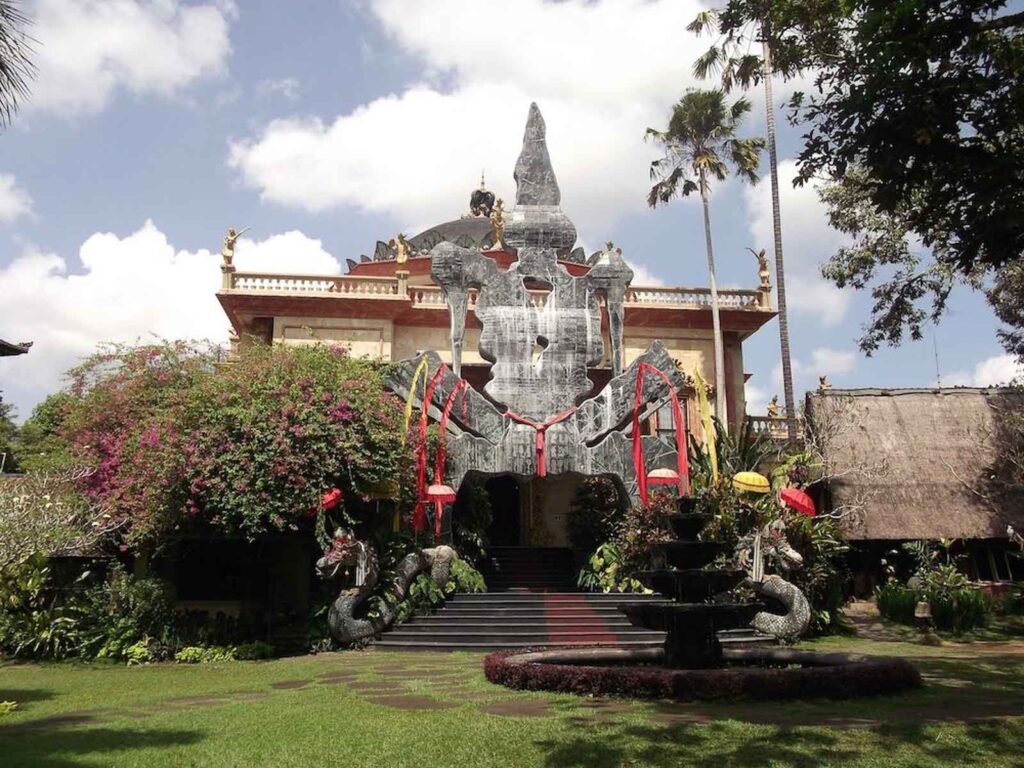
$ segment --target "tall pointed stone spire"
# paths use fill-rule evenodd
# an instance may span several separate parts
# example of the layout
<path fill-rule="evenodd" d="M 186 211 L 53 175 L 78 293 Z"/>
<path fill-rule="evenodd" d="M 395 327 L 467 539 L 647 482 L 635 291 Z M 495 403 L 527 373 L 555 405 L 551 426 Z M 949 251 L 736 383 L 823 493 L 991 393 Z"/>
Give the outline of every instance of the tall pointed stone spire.
<path fill-rule="evenodd" d="M 536 103 L 531 103 L 525 130 L 522 149 L 514 170 L 514 178 L 517 184 L 516 204 L 535 206 L 558 206 L 560 202 L 560 192 L 551 163 L 546 143 L 546 124 Z"/>
<path fill-rule="evenodd" d="M 537 104 L 531 103 L 525 130 L 522 149 L 514 170 L 514 178 L 517 185 L 516 206 L 510 213 L 510 221 L 506 226 L 503 239 L 505 244 L 517 250 L 524 247 L 533 248 L 541 255 L 554 261 L 557 256 L 565 257 L 575 242 L 577 232 L 571 221 L 560 209 L 560 191 L 552 166 L 546 143 L 546 125 Z"/>

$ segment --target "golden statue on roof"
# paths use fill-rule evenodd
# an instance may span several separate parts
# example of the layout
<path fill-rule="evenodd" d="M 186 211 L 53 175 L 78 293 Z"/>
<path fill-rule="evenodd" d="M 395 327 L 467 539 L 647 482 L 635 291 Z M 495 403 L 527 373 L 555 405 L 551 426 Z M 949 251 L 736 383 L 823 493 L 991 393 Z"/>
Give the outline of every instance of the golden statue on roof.
<path fill-rule="evenodd" d="M 237 233 L 233 228 L 229 227 L 226 235 L 223 240 L 223 245 L 221 253 L 224 267 L 231 267 L 233 264 L 234 251 L 236 242 L 245 232 L 249 231 L 250 227 L 246 227 Z"/>

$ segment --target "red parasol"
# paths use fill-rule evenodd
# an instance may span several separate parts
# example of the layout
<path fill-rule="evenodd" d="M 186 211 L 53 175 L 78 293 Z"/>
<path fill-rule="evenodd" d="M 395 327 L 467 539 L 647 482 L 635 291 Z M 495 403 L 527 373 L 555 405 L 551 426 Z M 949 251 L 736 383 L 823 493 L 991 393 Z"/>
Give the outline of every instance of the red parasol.
<path fill-rule="evenodd" d="M 813 501 L 809 495 L 803 491 L 795 488 L 790 487 L 780 490 L 780 498 L 784 504 L 795 510 L 812 517 L 816 514 L 816 509 Z"/>

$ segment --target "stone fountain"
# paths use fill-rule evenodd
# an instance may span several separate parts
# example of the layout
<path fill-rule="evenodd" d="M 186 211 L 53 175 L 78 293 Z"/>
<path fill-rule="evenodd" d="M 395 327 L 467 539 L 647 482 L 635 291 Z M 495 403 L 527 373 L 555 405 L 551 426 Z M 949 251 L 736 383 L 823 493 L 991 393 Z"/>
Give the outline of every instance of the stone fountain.
<path fill-rule="evenodd" d="M 687 496 L 678 498 L 678 511 L 670 521 L 678 539 L 661 545 L 660 557 L 670 566 L 638 573 L 637 577 L 644 585 L 667 598 L 665 602 L 620 606 L 633 624 L 666 633 L 664 661 L 673 668 L 703 668 L 719 666 L 722 662 L 722 646 L 718 638 L 719 632 L 748 626 L 756 614 L 765 607 L 759 603 L 732 603 L 728 596 L 747 576 L 746 571 L 707 568 L 728 546 L 715 542 L 698 540 L 698 536 L 710 519 L 709 515 L 695 511 L 695 498 Z"/>

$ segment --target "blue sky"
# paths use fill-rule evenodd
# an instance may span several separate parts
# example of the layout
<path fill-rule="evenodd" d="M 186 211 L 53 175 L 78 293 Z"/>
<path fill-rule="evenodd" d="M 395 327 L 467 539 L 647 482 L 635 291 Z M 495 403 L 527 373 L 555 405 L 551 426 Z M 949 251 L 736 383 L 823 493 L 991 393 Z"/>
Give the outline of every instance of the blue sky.
<path fill-rule="evenodd" d="M 0 141 L 0 338 L 36 341 L 30 354 L 0 364 L 0 388 L 24 417 L 35 403 L 60 386 L 60 373 L 102 341 L 164 336 L 226 338 L 227 322 L 216 303 L 220 239 L 228 225 L 253 227 L 237 256 L 240 269 L 328 273 L 400 231 L 410 233 L 462 214 L 482 168 L 496 193 L 513 199 L 512 171 L 529 102 L 536 99 L 548 122 L 549 146 L 567 210 L 589 251 L 610 237 L 638 269 L 638 282 L 704 286 L 706 279 L 700 212 L 696 200 L 646 210 L 647 166 L 658 150 L 642 141 L 645 127 L 665 125 L 671 104 L 692 84 L 691 61 L 707 44 L 682 29 L 701 6 L 689 0 L 482 3 L 459 0 L 311 0 L 303 3 L 215 0 L 34 0 L 26 8 L 34 16 L 39 72 L 32 98 Z M 930 386 L 936 380 L 933 338 L 865 358 L 855 348 L 871 297 L 838 291 L 817 278 L 817 266 L 841 241 L 827 226 L 812 189 L 790 189 L 798 133 L 780 119 L 784 228 L 797 386 L 805 390 L 827 373 L 836 386 Z M 963 291 L 954 296 L 948 318 L 935 332 L 944 384 L 996 384 L 1016 371 L 995 340 L 995 320 L 980 296 Z M 746 247 L 770 247 L 769 184 L 748 187 L 732 180 L 714 191 L 712 218 L 721 285 L 756 286 L 756 266 Z M 777 326 L 773 322 L 745 344 L 748 396 L 756 409 L 779 388 Z M 751 92 L 755 108 L 746 131 L 763 133 L 763 101 Z M 790 87 L 779 84 L 777 102 L 783 103 Z"/>

